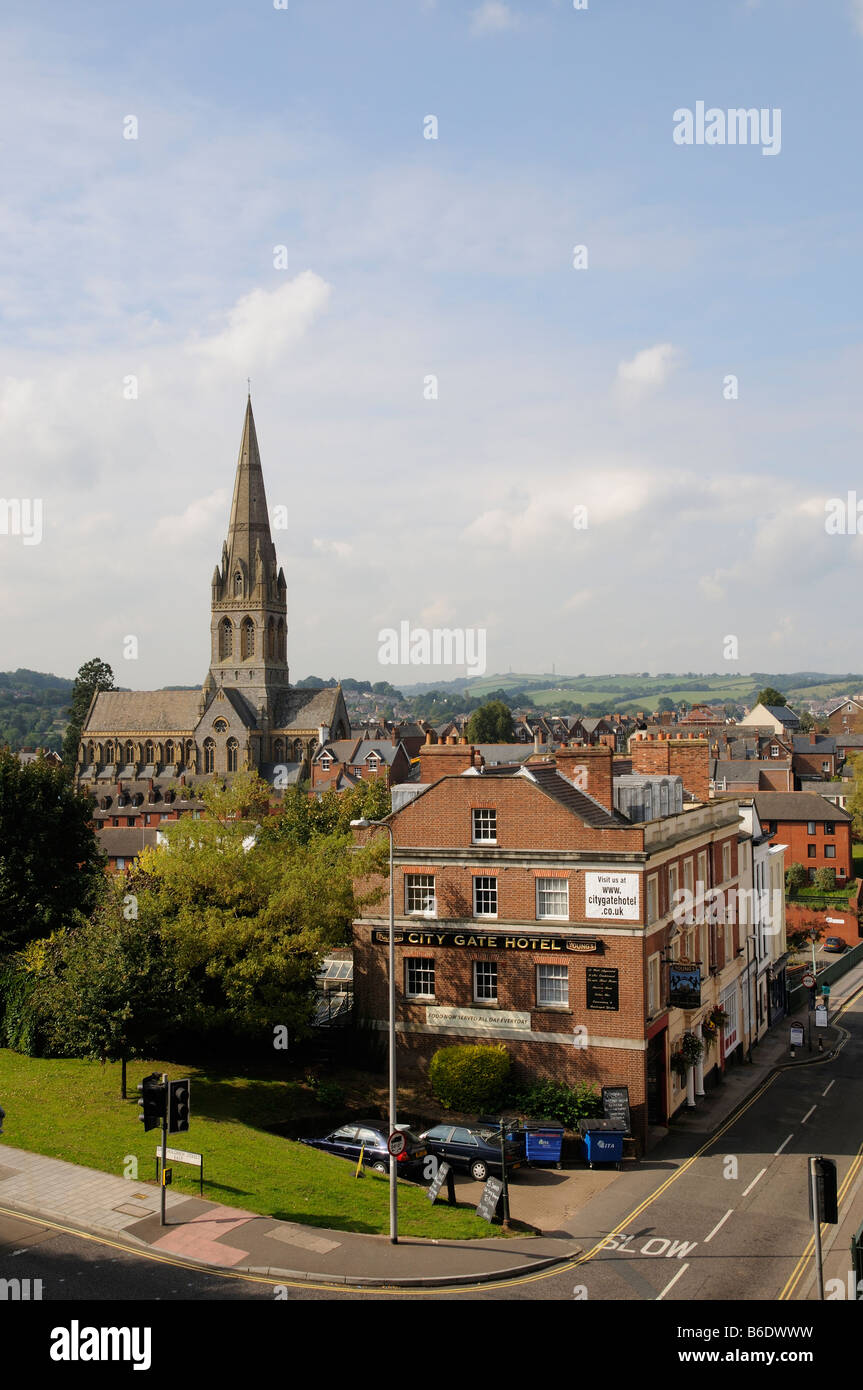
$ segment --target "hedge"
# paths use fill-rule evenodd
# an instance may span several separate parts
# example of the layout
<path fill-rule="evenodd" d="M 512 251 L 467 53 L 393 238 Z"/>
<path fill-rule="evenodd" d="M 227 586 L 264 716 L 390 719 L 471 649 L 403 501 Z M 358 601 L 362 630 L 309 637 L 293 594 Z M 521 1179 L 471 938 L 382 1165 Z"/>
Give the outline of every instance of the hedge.
<path fill-rule="evenodd" d="M 462 1111 L 482 1111 L 498 1107 L 505 1097 L 511 1062 L 509 1055 L 504 1046 L 462 1045 L 439 1049 L 432 1057 L 429 1070 L 429 1079 L 433 1092 L 444 1108 Z"/>

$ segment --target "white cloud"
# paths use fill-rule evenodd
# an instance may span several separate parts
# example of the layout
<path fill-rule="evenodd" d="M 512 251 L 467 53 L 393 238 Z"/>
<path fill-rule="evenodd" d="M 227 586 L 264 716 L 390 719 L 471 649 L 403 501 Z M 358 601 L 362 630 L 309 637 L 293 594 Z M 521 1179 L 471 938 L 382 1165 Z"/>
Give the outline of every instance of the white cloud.
<path fill-rule="evenodd" d="M 320 555 L 343 560 L 350 558 L 353 553 L 353 548 L 349 543 L 330 539 L 313 538 L 313 547 Z"/>
<path fill-rule="evenodd" d="M 476 35 L 502 32 L 518 28 L 520 24 L 520 16 L 513 12 L 508 5 L 499 0 L 486 0 L 480 7 L 471 13 L 471 32 Z"/>
<path fill-rule="evenodd" d="M 220 488 L 208 496 L 193 500 L 181 514 L 163 516 L 156 521 L 153 531 L 154 540 L 159 544 L 172 544 L 186 542 L 199 535 L 213 535 L 218 532 L 220 522 L 226 530 L 230 495 L 226 488 Z"/>
<path fill-rule="evenodd" d="M 679 358 L 678 350 L 669 343 L 661 343 L 639 351 L 632 360 L 619 362 L 616 380 L 619 387 L 628 395 L 639 395 L 660 387 L 665 383 Z"/>
<path fill-rule="evenodd" d="M 272 290 L 256 289 L 239 299 L 227 316 L 227 327 L 213 337 L 190 342 L 189 351 L 220 366 L 243 373 L 274 366 L 284 354 L 300 340 L 326 307 L 330 296 L 330 287 L 321 277 L 310 271 L 305 271 Z"/>

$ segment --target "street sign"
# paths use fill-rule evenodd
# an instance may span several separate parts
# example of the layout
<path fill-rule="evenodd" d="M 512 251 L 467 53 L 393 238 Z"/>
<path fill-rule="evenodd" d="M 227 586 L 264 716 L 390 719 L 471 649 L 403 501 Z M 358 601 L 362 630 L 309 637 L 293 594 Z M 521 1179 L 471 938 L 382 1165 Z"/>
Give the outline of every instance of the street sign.
<path fill-rule="evenodd" d="M 816 983 L 816 977 L 810 972 L 803 974 L 802 981 L 803 986 L 810 988 L 814 987 Z"/>
<path fill-rule="evenodd" d="M 831 990 L 830 984 L 822 984 L 821 989 L 822 995 L 829 997 Z"/>
<path fill-rule="evenodd" d="M 815 1011 L 815 1021 L 816 1027 L 826 1028 L 828 1025 L 828 1010 L 826 1005 L 817 1005 Z"/>
<path fill-rule="evenodd" d="M 489 1222 L 493 1219 L 496 1207 L 503 1190 L 503 1182 L 493 1177 L 489 1177 L 485 1183 L 482 1196 L 476 1210 L 476 1214 Z"/>
<path fill-rule="evenodd" d="M 792 1023 L 790 1029 L 790 1044 L 792 1048 L 802 1046 L 804 1041 L 804 1029 L 802 1024 L 798 1023 Z"/>
<path fill-rule="evenodd" d="M 388 1150 L 391 1155 L 397 1157 L 406 1149 L 407 1141 L 405 1134 L 400 1131 L 395 1131 L 388 1137 Z"/>
<path fill-rule="evenodd" d="M 427 1195 L 430 1201 L 434 1203 L 443 1185 L 450 1170 L 450 1166 L 445 1161 L 440 1163 L 435 1177 L 429 1187 Z"/>

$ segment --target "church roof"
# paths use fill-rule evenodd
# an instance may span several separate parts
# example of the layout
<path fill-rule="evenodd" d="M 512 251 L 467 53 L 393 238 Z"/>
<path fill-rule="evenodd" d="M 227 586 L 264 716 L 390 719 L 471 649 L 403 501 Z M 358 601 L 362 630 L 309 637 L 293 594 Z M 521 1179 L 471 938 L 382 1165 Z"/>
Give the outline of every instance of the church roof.
<path fill-rule="evenodd" d="M 331 726 L 341 697 L 341 690 L 339 686 L 320 689 L 291 689 L 279 693 L 274 710 L 273 730 L 297 731 L 316 729 L 321 725 Z"/>
<path fill-rule="evenodd" d="M 197 725 L 200 717 L 200 692 L 196 690 L 186 691 L 163 691 L 129 692 L 111 691 L 98 693 L 83 727 L 82 736 L 101 734 L 120 735 L 139 732 L 166 732 L 191 733 Z"/>

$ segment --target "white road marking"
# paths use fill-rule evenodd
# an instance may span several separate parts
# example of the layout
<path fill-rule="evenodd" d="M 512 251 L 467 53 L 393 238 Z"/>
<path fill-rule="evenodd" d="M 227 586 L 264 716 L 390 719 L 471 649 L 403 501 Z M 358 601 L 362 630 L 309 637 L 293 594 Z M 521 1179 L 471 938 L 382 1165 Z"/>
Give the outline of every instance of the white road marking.
<path fill-rule="evenodd" d="M 787 1137 L 775 1152 L 774 1156 L 778 1156 L 793 1137 L 793 1132 L 787 1136 Z"/>
<path fill-rule="evenodd" d="M 813 1105 L 807 1113 L 802 1119 L 801 1123 L 805 1123 L 808 1119 L 813 1113 L 816 1108 L 816 1105 Z"/>
<path fill-rule="evenodd" d="M 822 1097 L 827 1095 L 829 1091 L 835 1083 L 835 1077 L 833 1081 L 832 1079 L 822 1094 Z"/>
<path fill-rule="evenodd" d="M 708 1243 L 719 1230 L 727 1219 L 732 1214 L 734 1209 L 729 1209 L 705 1239 L 704 1243 Z"/>
<path fill-rule="evenodd" d="M 690 1264 L 687 1263 L 682 1266 L 668 1284 L 657 1297 L 656 1301 L 661 1301 L 665 1295 L 673 1286 L 682 1275 L 688 1268 Z"/>
<path fill-rule="evenodd" d="M 767 1170 L 766 1167 L 761 1170 L 749 1185 L 742 1195 L 746 1197 Z"/>

